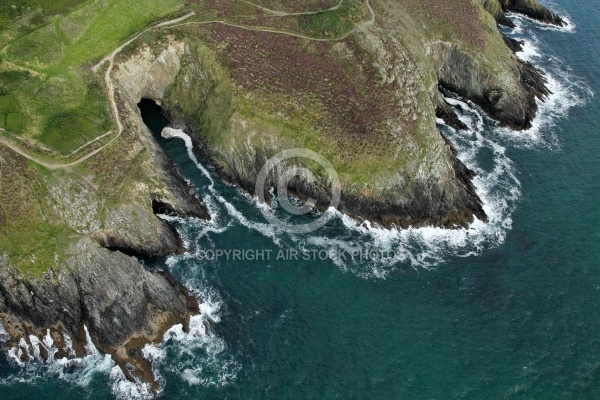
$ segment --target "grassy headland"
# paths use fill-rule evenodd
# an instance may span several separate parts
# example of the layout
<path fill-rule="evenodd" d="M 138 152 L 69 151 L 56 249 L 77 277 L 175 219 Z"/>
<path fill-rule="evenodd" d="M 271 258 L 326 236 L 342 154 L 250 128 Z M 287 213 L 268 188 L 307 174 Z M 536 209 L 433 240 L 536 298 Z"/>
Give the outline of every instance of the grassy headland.
<path fill-rule="evenodd" d="M 443 180 L 454 179 L 446 147 L 435 126 L 435 109 L 430 96 L 437 88 L 439 69 L 444 59 L 436 59 L 440 44 L 456 50 L 475 62 L 480 76 L 499 76 L 493 84 L 507 92 L 517 87 L 519 73 L 515 59 L 498 32 L 493 15 L 501 4 L 496 0 L 470 1 L 417 0 L 411 1 L 381 0 L 322 0 L 301 1 L 283 0 L 148 0 L 142 3 L 131 0 L 67 0 L 47 2 L 36 0 L 14 0 L 0 6 L 0 139 L 12 142 L 36 157 L 58 163 L 69 161 L 114 139 L 118 133 L 104 76 L 106 64 L 94 72 L 91 66 L 136 34 L 143 33 L 117 56 L 115 68 L 147 47 L 157 57 L 169 41 L 183 41 L 189 49 L 181 61 L 181 71 L 165 97 L 165 106 L 189 120 L 224 164 L 228 156 L 242 156 L 245 149 L 304 147 L 319 151 L 334 164 L 345 186 L 366 196 L 425 177 Z M 148 208 L 148 192 L 163 189 L 153 170 L 147 148 L 139 144 L 138 127 L 120 120 L 125 127 L 121 138 L 93 158 L 68 170 L 49 171 L 0 146 L 0 254 L 8 253 L 10 264 L 37 277 L 51 266 L 58 267 L 66 249 L 76 238 L 102 228 L 104 219 L 113 210 L 136 203 Z M 156 23 L 192 12 L 196 15 L 169 28 L 156 28 Z"/>

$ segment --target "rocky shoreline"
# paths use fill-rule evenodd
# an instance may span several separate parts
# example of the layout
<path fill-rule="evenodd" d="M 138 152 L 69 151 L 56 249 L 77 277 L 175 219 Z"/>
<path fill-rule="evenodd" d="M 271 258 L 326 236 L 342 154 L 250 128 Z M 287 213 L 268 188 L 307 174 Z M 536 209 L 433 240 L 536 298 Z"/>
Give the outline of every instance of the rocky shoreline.
<path fill-rule="evenodd" d="M 407 188 L 390 186 L 377 194 L 343 190 L 339 207 L 339 211 L 359 221 L 370 221 L 387 228 L 398 227 L 402 228 L 428 226 L 432 225 L 448 228 L 467 228 L 476 218 L 486 223 L 487 217 L 472 182 L 475 174 L 458 159 L 456 148 L 439 132 L 445 146 L 443 151 L 450 162 L 453 179 L 442 184 L 437 181 L 419 182 L 408 190 L 410 194 L 407 199 Z M 438 76 L 438 85 L 431 90 L 430 95 L 437 117 L 444 119 L 446 123 L 458 129 L 466 128 L 440 93 L 449 90 L 473 102 L 501 125 L 516 130 L 529 129 L 538 109 L 538 100 L 543 101 L 550 93 L 546 86 L 546 80 L 542 72 L 530 63 L 513 56 L 518 78 L 518 87 L 514 87 L 512 93 L 506 93 L 502 86 L 493 87 L 499 79 L 482 68 L 477 60 L 460 49 L 443 44 L 432 46 L 430 55 Z M 222 178 L 254 195 L 255 180 L 260 168 L 273 153 L 267 149 L 256 148 L 245 154 L 229 154 L 213 148 L 203 138 L 201 130 L 190 115 L 176 104 L 166 104 L 165 113 L 180 126 L 184 126 L 193 139 L 197 151 L 214 166 Z M 289 191 L 301 199 L 313 198 L 317 200 L 316 207 L 323 210 L 329 206 L 331 198 L 328 188 L 332 184 L 324 179 L 317 184 L 299 178 L 291 181 Z M 503 5 L 503 10 L 535 15 L 545 22 L 562 25 L 562 20 L 546 9 L 526 9 L 522 2 L 512 1 Z M 520 43 L 500 34 L 505 45 L 514 53 L 521 50 Z M 279 176 L 273 174 L 266 183 L 278 182 Z M 399 181 L 410 181 L 411 177 L 403 177 Z M 192 76 L 186 76 L 186 82 L 193 81 Z M 270 194 L 264 193 L 268 200 Z"/>
<path fill-rule="evenodd" d="M 79 240 L 68 251 L 69 257 L 60 269 L 52 269 L 40 278 L 27 277 L 0 258 L 0 321 L 10 337 L 4 346 L 14 349 L 16 357 L 23 362 L 30 361 L 31 355 L 38 352 L 43 360 L 48 360 L 51 353 L 55 350 L 54 358 L 83 357 L 86 353 L 85 345 L 89 339 L 99 351 L 110 355 L 129 380 L 149 383 L 154 393 L 160 389 L 149 361 L 144 358 L 141 350 L 146 344 L 160 342 L 165 332 L 176 324 L 182 324 L 184 331 L 188 331 L 190 317 L 199 314 L 199 300 L 167 271 L 150 272 L 137 259 L 150 259 L 185 251 L 182 240 L 175 229 L 154 214 L 168 214 L 188 218 L 210 219 L 206 206 L 182 176 L 142 123 L 138 140 L 144 140 L 153 152 L 152 158 L 158 176 L 169 190 L 152 192 L 146 199 L 148 211 L 125 208 L 111 214 L 105 224 L 105 228 Z M 48 335 L 52 339 L 53 349 L 41 339 Z M 32 337 L 40 338 L 33 342 Z"/>
<path fill-rule="evenodd" d="M 199 314 L 199 300 L 184 286 L 166 271 L 150 272 L 137 259 L 151 259 L 184 252 L 183 243 L 176 229 L 155 215 L 164 214 L 186 218 L 211 219 L 208 210 L 191 185 L 182 177 L 171 159 L 154 139 L 142 120 L 136 104 L 126 102 L 122 94 L 116 94 L 121 119 L 130 127 L 131 137 L 125 136 L 123 142 L 131 139 L 142 144 L 149 153 L 152 173 L 165 189 L 148 191 L 144 186 L 139 187 L 146 193 L 140 200 L 144 203 L 115 209 L 105 217 L 102 227 L 72 246 L 69 252 L 70 256 L 59 271 L 52 270 L 39 279 L 27 278 L 0 261 L 0 273 L 6 274 L 0 280 L 0 319 L 12 339 L 6 345 L 17 349 L 23 362 L 29 360 L 29 351 L 38 346 L 44 360 L 49 351 L 42 342 L 32 343 L 30 335 L 42 338 L 49 332 L 58 351 L 56 357 L 82 357 L 85 353 L 85 345 L 88 338 L 100 352 L 110 355 L 128 380 L 148 383 L 156 394 L 160 388 L 149 361 L 143 357 L 142 350 L 146 344 L 160 342 L 168 329 L 180 323 L 187 333 L 191 316 Z M 75 351 L 72 355 L 65 345 L 70 343 Z"/>
<path fill-rule="evenodd" d="M 498 24 L 510 27 L 515 27 L 514 23 L 507 17 L 506 13 L 511 12 L 523 15 L 541 22 L 562 27 L 567 25 L 567 23 L 562 17 L 543 6 L 536 1 L 528 0 L 481 0 L 485 7 L 495 18 Z"/>
<path fill-rule="evenodd" d="M 28 350 L 37 345 L 42 359 L 48 359 L 50 349 L 31 340 L 31 334 L 40 338 L 50 335 L 57 349 L 56 357 L 84 356 L 87 333 L 98 349 L 112 357 L 128 379 L 150 383 L 155 393 L 160 389 L 150 363 L 143 357 L 141 349 L 148 343 L 159 342 L 170 327 L 180 323 L 187 331 L 190 317 L 200 312 L 198 300 L 181 284 L 167 272 L 149 272 L 135 258 L 154 258 L 185 251 L 181 239 L 174 228 L 154 215 L 165 214 L 206 219 L 210 218 L 207 209 L 145 127 L 136 107 L 141 98 L 158 101 L 173 120 L 188 127 L 198 149 L 217 169 L 223 178 L 242 187 L 252 193 L 258 171 L 275 148 L 264 147 L 242 152 L 220 150 L 203 139 L 199 119 L 168 99 L 167 92 L 181 82 L 181 88 L 211 96 L 216 86 L 195 88 L 214 66 L 204 70 L 190 62 L 190 50 L 185 43 L 171 40 L 158 55 L 146 48 L 117 62 L 114 79 L 118 90 L 118 104 L 126 125 L 138 133 L 129 138 L 150 151 L 156 175 L 168 190 L 145 192 L 144 203 L 123 206 L 106 217 L 101 229 L 94 229 L 70 247 L 69 256 L 60 270 L 51 269 L 41 278 L 26 277 L 0 257 L 0 320 L 11 338 L 5 345 L 17 349 L 23 362 L 30 360 Z M 487 217 L 472 182 L 474 175 L 458 158 L 455 147 L 439 132 L 431 134 L 431 168 L 424 178 L 414 179 L 421 169 L 416 167 L 403 175 L 400 171 L 384 185 L 375 189 L 348 187 L 343 191 L 339 210 L 355 219 L 373 221 L 387 228 L 432 225 L 454 228 L 467 227 L 476 218 L 486 222 Z M 537 102 L 549 94 L 543 74 L 532 65 L 514 58 L 515 70 L 510 71 L 509 84 L 493 75 L 473 55 L 450 43 L 432 42 L 426 50 L 426 57 L 437 80 L 425 89 L 430 109 L 421 111 L 443 119 L 450 125 L 460 129 L 465 127 L 442 96 L 443 90 L 448 89 L 474 102 L 502 125 L 517 129 L 528 129 L 537 111 Z M 485 3 L 501 4 L 492 13 L 499 24 L 511 25 L 506 12 L 518 12 L 541 21 L 561 26 L 565 23 L 560 17 L 548 10 L 527 0 L 493 0 Z M 329 181 L 324 180 L 316 184 L 300 178 L 291 181 L 291 192 L 302 198 L 312 197 L 318 200 L 317 207 L 324 208 L 330 204 Z M 334 48 L 341 53 L 357 46 L 379 46 L 376 39 L 361 31 L 356 42 L 348 42 L 348 48 Z M 383 64 L 389 54 L 380 47 L 368 54 L 375 63 Z M 399 73 L 392 64 L 384 78 L 385 84 L 397 84 Z M 504 37 L 504 44 L 514 52 L 519 50 L 519 43 Z M 69 340 L 75 353 L 70 355 Z M 279 178 L 275 175 L 270 178 L 273 183 Z"/>
<path fill-rule="evenodd" d="M 566 21 L 557 14 L 538 4 L 534 4 L 529 0 L 501 0 L 502 7 L 505 12 L 508 11 L 518 13 L 539 21 L 542 22 L 559 26 L 565 26 L 567 25 Z"/>
<path fill-rule="evenodd" d="M 498 104 L 502 94 L 501 89 L 485 89 L 481 91 L 475 92 L 456 84 L 452 78 L 446 80 L 442 77 L 439 82 L 442 89 L 448 90 L 470 100 L 481 108 L 488 115 L 499 122 L 501 126 L 505 126 L 515 130 L 524 130 L 529 129 L 538 109 L 537 100 L 543 100 L 551 93 L 546 86 L 547 82 L 542 72 L 530 63 L 516 59 L 520 71 L 521 83 L 523 90 L 523 98 L 521 103 L 505 107 Z M 451 126 L 462 128 L 450 112 L 441 111 L 440 116 Z M 519 51 L 518 43 L 510 42 L 512 51 Z"/>

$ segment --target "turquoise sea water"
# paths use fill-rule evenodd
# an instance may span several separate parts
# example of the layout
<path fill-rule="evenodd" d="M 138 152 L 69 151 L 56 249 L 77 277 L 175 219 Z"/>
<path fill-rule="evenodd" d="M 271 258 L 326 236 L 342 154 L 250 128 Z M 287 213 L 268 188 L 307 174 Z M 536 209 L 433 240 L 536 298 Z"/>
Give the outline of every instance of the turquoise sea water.
<path fill-rule="evenodd" d="M 492 222 L 461 232 L 430 229 L 396 232 L 360 227 L 339 215 L 324 228 L 309 235 L 289 235 L 267 224 L 253 199 L 220 181 L 210 169 L 196 165 L 182 139 L 160 139 L 186 175 L 198 188 L 216 218 L 211 222 L 173 220 L 190 248 L 190 253 L 153 262 L 148 268 L 167 268 L 204 299 L 204 316 L 194 319 L 189 335 L 173 328 L 163 344 L 146 349 L 164 383 L 163 399 L 301 399 L 308 398 L 375 399 L 521 398 L 525 399 L 600 398 L 600 191 L 599 134 L 600 103 L 593 93 L 600 93 L 600 24 L 592 2 L 558 0 L 551 6 L 567 16 L 576 28 L 561 31 L 517 17 L 518 29 L 507 32 L 529 42 L 521 55 L 547 71 L 554 94 L 543 108 L 533 130 L 524 133 L 500 129 L 461 100 L 451 100 L 472 130 L 459 133 L 440 125 L 460 150 L 460 157 L 479 174 L 476 183 Z M 107 357 L 92 353 L 74 365 L 36 363 L 22 368 L 0 355 L 0 398 L 96 399 L 144 397 L 144 387 L 127 383 Z M 368 248 L 389 251 L 397 258 L 381 260 L 274 260 L 278 250 L 291 248 L 301 251 Z M 273 250 L 269 261 L 205 260 L 203 251 L 222 249 Z M 156 114 L 148 113 L 148 123 L 159 134 L 163 123 Z M 211 331 L 206 335 L 201 324 L 209 320 Z"/>

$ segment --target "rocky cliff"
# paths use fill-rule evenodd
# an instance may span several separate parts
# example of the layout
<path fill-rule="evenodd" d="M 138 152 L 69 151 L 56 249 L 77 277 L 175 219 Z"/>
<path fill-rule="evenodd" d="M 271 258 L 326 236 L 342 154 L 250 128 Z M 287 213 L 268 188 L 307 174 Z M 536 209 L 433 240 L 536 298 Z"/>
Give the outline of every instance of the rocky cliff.
<path fill-rule="evenodd" d="M 272 29 L 249 29 L 242 26 L 193 24 L 172 31 L 187 48 L 175 57 L 156 50 L 156 61 L 170 59 L 180 70 L 165 96 L 150 95 L 163 105 L 172 118 L 186 124 L 199 144 L 199 149 L 218 169 L 224 177 L 252 192 L 259 171 L 266 159 L 281 150 L 296 147 L 307 147 L 318 151 L 334 165 L 342 180 L 341 211 L 357 218 L 375 221 L 385 226 L 418 226 L 431 224 L 452 227 L 468 225 L 475 218 L 487 220 L 471 182 L 473 174 L 457 158 L 451 144 L 441 136 L 434 122 L 437 114 L 456 126 L 462 126 L 439 92 L 440 86 L 470 99 L 503 125 L 516 129 L 528 129 L 537 110 L 537 103 L 547 95 L 544 78 L 536 68 L 519 60 L 513 53 L 516 45 L 503 36 L 496 26 L 497 15 L 491 13 L 490 3 L 505 17 L 504 11 L 525 12 L 517 3 L 484 2 L 480 5 L 466 1 L 455 4 L 377 0 L 371 3 L 375 19 L 360 25 L 345 39 L 321 41 L 276 32 Z M 327 207 L 331 197 L 331 183 L 324 176 L 316 185 L 299 176 L 291 181 L 290 189 L 301 198 L 315 198 L 319 207 Z M 149 45 L 144 45 L 128 63 L 138 63 L 148 57 Z M 268 186 L 280 178 L 276 173 L 269 177 Z M 143 90 L 136 90 L 133 98 L 139 98 Z M 128 83 L 130 74 L 119 80 Z M 536 3 L 536 10 L 547 10 Z"/>
<path fill-rule="evenodd" d="M 439 91 L 449 89 L 475 102 L 499 123 L 520 130 L 528 127 L 547 91 L 543 76 L 531 65 L 520 61 L 513 52 L 519 45 L 502 36 L 496 23 L 511 24 L 506 11 L 522 13 L 544 22 L 562 25 L 563 20 L 533 0 L 466 0 L 446 1 L 346 0 L 337 10 L 304 14 L 278 12 L 265 19 L 264 10 L 238 16 L 235 9 L 202 3 L 211 17 L 140 35 L 117 56 L 111 76 L 122 134 L 96 157 L 65 170 L 51 171 L 29 162 L 5 147 L 0 147 L 0 188 L 12 187 L 0 192 L 0 318 L 24 360 L 29 357 L 27 350 L 36 345 L 44 358 L 50 350 L 29 336 L 51 336 L 61 355 L 66 355 L 69 340 L 77 354 L 82 354 L 87 332 L 99 350 L 111 354 L 129 378 L 156 383 L 149 363 L 140 356 L 143 345 L 160 339 L 166 329 L 180 322 L 185 328 L 191 314 L 198 312 L 197 300 L 167 273 L 147 272 L 136 258 L 149 258 L 185 251 L 176 231 L 154 214 L 161 213 L 209 219 L 207 210 L 145 127 L 136 104 L 144 97 L 159 102 L 175 123 L 187 127 L 201 152 L 225 178 L 251 191 L 264 161 L 285 148 L 310 148 L 320 153 L 334 165 L 343 184 L 339 210 L 358 219 L 375 221 L 385 226 L 435 225 L 456 228 L 486 217 L 472 182 L 473 174 L 458 158 L 454 147 L 436 128 L 436 116 L 457 127 L 463 126 Z M 313 197 L 321 209 L 330 203 L 332 182 L 318 170 L 316 183 L 301 174 L 290 181 L 290 190 L 301 198 Z M 282 176 L 277 171 L 268 177 L 267 188 Z M 297 160 L 296 166 L 311 166 Z"/>
<path fill-rule="evenodd" d="M 37 349 L 45 359 L 52 349 L 47 345 L 31 342 L 30 334 L 42 339 L 49 333 L 58 351 L 55 357 L 72 357 L 67 341 L 71 341 L 76 357 L 85 355 L 86 329 L 93 343 L 99 350 L 112 356 L 129 378 L 154 383 L 153 389 L 157 389 L 151 366 L 141 355 L 141 350 L 146 343 L 160 341 L 165 331 L 175 324 L 182 324 L 187 330 L 190 314 L 199 313 L 197 300 L 167 273 L 152 273 L 147 271 L 135 260 L 121 253 L 104 249 L 89 239 L 82 239 L 77 244 L 62 270 L 49 272 L 43 278 L 29 279 L 5 264 L 5 260 L 0 260 L 0 317 L 6 330 L 12 338 L 7 345 L 16 348 L 21 359 L 26 362 Z M 134 366 L 133 370 L 126 368 L 127 364 Z"/>
<path fill-rule="evenodd" d="M 0 321 L 11 337 L 7 345 L 15 348 L 22 360 L 26 361 L 37 351 L 46 359 L 53 350 L 44 341 L 33 340 L 31 335 L 42 339 L 49 333 L 58 352 L 55 357 L 81 356 L 85 353 L 86 333 L 99 350 L 111 355 L 129 379 L 151 383 L 154 390 L 158 389 L 149 361 L 143 358 L 141 350 L 146 343 L 160 341 L 165 331 L 176 324 L 183 324 L 185 330 L 191 315 L 199 312 L 198 300 L 167 272 L 152 272 L 145 270 L 138 258 L 153 258 L 184 251 L 183 243 L 175 229 L 155 215 L 159 213 L 205 219 L 210 218 L 202 201 L 179 173 L 173 163 L 155 141 L 141 120 L 137 107 L 129 109 L 123 102 L 120 107 L 125 130 L 115 143 L 104 150 L 102 154 L 66 171 L 46 172 L 5 147 L 0 147 L 0 188 L 12 187 L 12 191 L 0 190 L 0 213 L 3 217 L 3 234 L 11 237 L 10 248 L 0 250 Z M 32 253 L 24 252 L 33 240 L 40 240 L 38 247 Z"/>

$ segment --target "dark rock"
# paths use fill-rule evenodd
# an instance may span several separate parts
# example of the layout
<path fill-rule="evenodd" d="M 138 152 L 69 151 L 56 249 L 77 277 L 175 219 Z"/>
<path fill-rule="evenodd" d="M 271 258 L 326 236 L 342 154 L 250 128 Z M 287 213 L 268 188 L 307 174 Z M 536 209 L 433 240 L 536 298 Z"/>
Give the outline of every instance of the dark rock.
<path fill-rule="evenodd" d="M 479 66 L 477 61 L 469 54 L 455 48 L 447 48 L 437 57 L 440 65 L 439 74 L 439 82 L 442 87 L 470 100 L 479 106 L 491 117 L 499 121 L 501 126 L 507 126 L 513 129 L 521 130 L 530 128 L 538 108 L 536 99 L 544 99 L 549 92 L 546 86 L 546 81 L 541 72 L 530 63 L 522 61 L 515 57 L 516 67 L 521 86 L 507 91 L 502 88 L 497 78 Z"/>
<path fill-rule="evenodd" d="M 442 119 L 450 126 L 456 129 L 462 130 L 469 129 L 458 117 L 458 116 L 452 107 L 447 102 L 442 95 L 443 88 L 439 87 L 431 96 L 434 104 L 437 117 Z"/>
<path fill-rule="evenodd" d="M 509 37 L 502 33 L 502 37 L 505 43 L 512 51 L 516 53 L 522 51 L 523 47 L 524 41 L 517 40 Z"/>
<path fill-rule="evenodd" d="M 496 20 L 498 24 L 511 28 L 517 27 L 516 26 L 513 21 L 509 18 L 503 13 L 496 17 Z"/>
<path fill-rule="evenodd" d="M 482 203 L 475 191 L 471 181 L 474 175 L 457 157 L 457 152 L 448 140 L 442 135 L 447 147 L 448 157 L 452 160 L 455 179 L 442 183 L 434 178 L 425 183 L 421 182 L 415 183 L 408 189 L 391 187 L 379 196 L 367 196 L 342 190 L 339 207 L 339 211 L 350 216 L 359 221 L 371 221 L 388 228 L 395 226 L 402 228 L 428 226 L 441 226 L 449 228 L 468 227 L 475 217 L 487 222 L 487 217 L 482 207 Z M 316 183 L 302 179 L 291 179 L 288 185 L 288 193 L 304 200 L 311 198 L 316 200 L 316 208 L 323 211 L 329 207 L 331 199 L 330 183 L 326 181 Z M 230 182 L 245 188 L 250 193 L 254 193 L 255 177 L 268 158 L 265 154 L 257 154 L 255 164 L 238 159 L 222 176 Z M 273 174 L 267 179 L 265 188 L 275 187 L 279 178 Z M 270 197 L 265 192 L 265 200 Z"/>
<path fill-rule="evenodd" d="M 29 335 L 44 337 L 49 330 L 59 351 L 57 357 L 70 357 L 63 334 L 69 334 L 77 357 L 84 355 L 86 342 L 85 325 L 95 346 L 101 351 L 112 356 L 128 378 L 151 383 L 154 391 L 159 389 L 149 361 L 143 359 L 141 350 L 146 343 L 160 341 L 167 329 L 180 322 L 188 330 L 190 316 L 199 313 L 198 301 L 167 272 L 148 272 L 132 255 L 141 258 L 151 258 L 184 251 L 183 242 L 174 228 L 153 213 L 160 212 L 187 217 L 210 218 L 207 209 L 192 187 L 183 179 L 172 162 L 158 145 L 150 142 L 148 146 L 154 151 L 158 177 L 162 179 L 167 189 L 151 194 L 146 203 L 138 199 L 132 199 L 132 204 L 109 210 L 104 221 L 104 229 L 82 239 L 65 252 L 69 255 L 59 271 L 51 269 L 41 278 L 31 278 L 10 267 L 0 255 L 0 318 L 10 336 L 7 346 L 19 346 L 19 340 L 24 339 L 30 346 Z M 48 356 L 46 349 L 39 349 L 43 358 Z"/>
<path fill-rule="evenodd" d="M 167 214 L 204 219 L 210 219 L 210 215 L 204 203 L 198 196 L 192 185 L 182 177 L 179 171 L 164 149 L 154 142 L 154 151 L 156 155 L 157 163 L 157 169 L 159 176 L 167 186 L 175 198 L 175 201 L 167 199 L 159 193 L 154 193 L 151 199 L 154 208 L 154 203 L 160 204 L 159 208 Z"/>
<path fill-rule="evenodd" d="M 158 231 L 148 231 L 149 235 L 138 236 L 137 231 L 116 230 L 108 229 L 95 232 L 92 237 L 100 244 L 107 249 L 115 251 L 119 251 L 130 256 L 134 256 L 141 259 L 148 259 L 165 256 L 171 254 L 184 252 L 185 248 L 183 242 L 175 229 L 165 221 L 159 220 L 155 222 L 158 226 Z"/>
<path fill-rule="evenodd" d="M 59 330 L 71 336 L 78 355 L 82 355 L 86 339 L 83 325 L 87 327 L 91 338 L 98 349 L 112 356 L 120 364 L 143 365 L 141 352 L 134 352 L 128 355 L 118 349 L 128 349 L 128 343 L 135 337 L 140 344 L 159 340 L 167 329 L 177 323 L 188 324 L 190 315 L 198 312 L 198 305 L 187 290 L 167 273 L 146 271 L 137 261 L 119 252 L 112 252 L 101 247 L 89 239 L 83 239 L 78 243 L 76 252 L 65 262 L 68 266 L 55 279 L 48 275 L 39 279 L 25 278 L 17 271 L 8 267 L 0 259 L 0 316 L 12 338 L 8 345 L 15 345 L 20 338 L 26 338 L 30 333 L 43 337 L 48 329 Z M 149 379 L 148 371 L 135 370 L 134 375 L 139 378 L 144 376 Z M 54 341 L 58 348 L 65 354 L 64 343 Z"/>
<path fill-rule="evenodd" d="M 566 22 L 559 16 L 536 1 L 526 0 L 500 0 L 502 7 L 505 11 L 510 11 L 522 14 L 534 19 L 542 22 L 559 26 L 565 26 Z"/>

